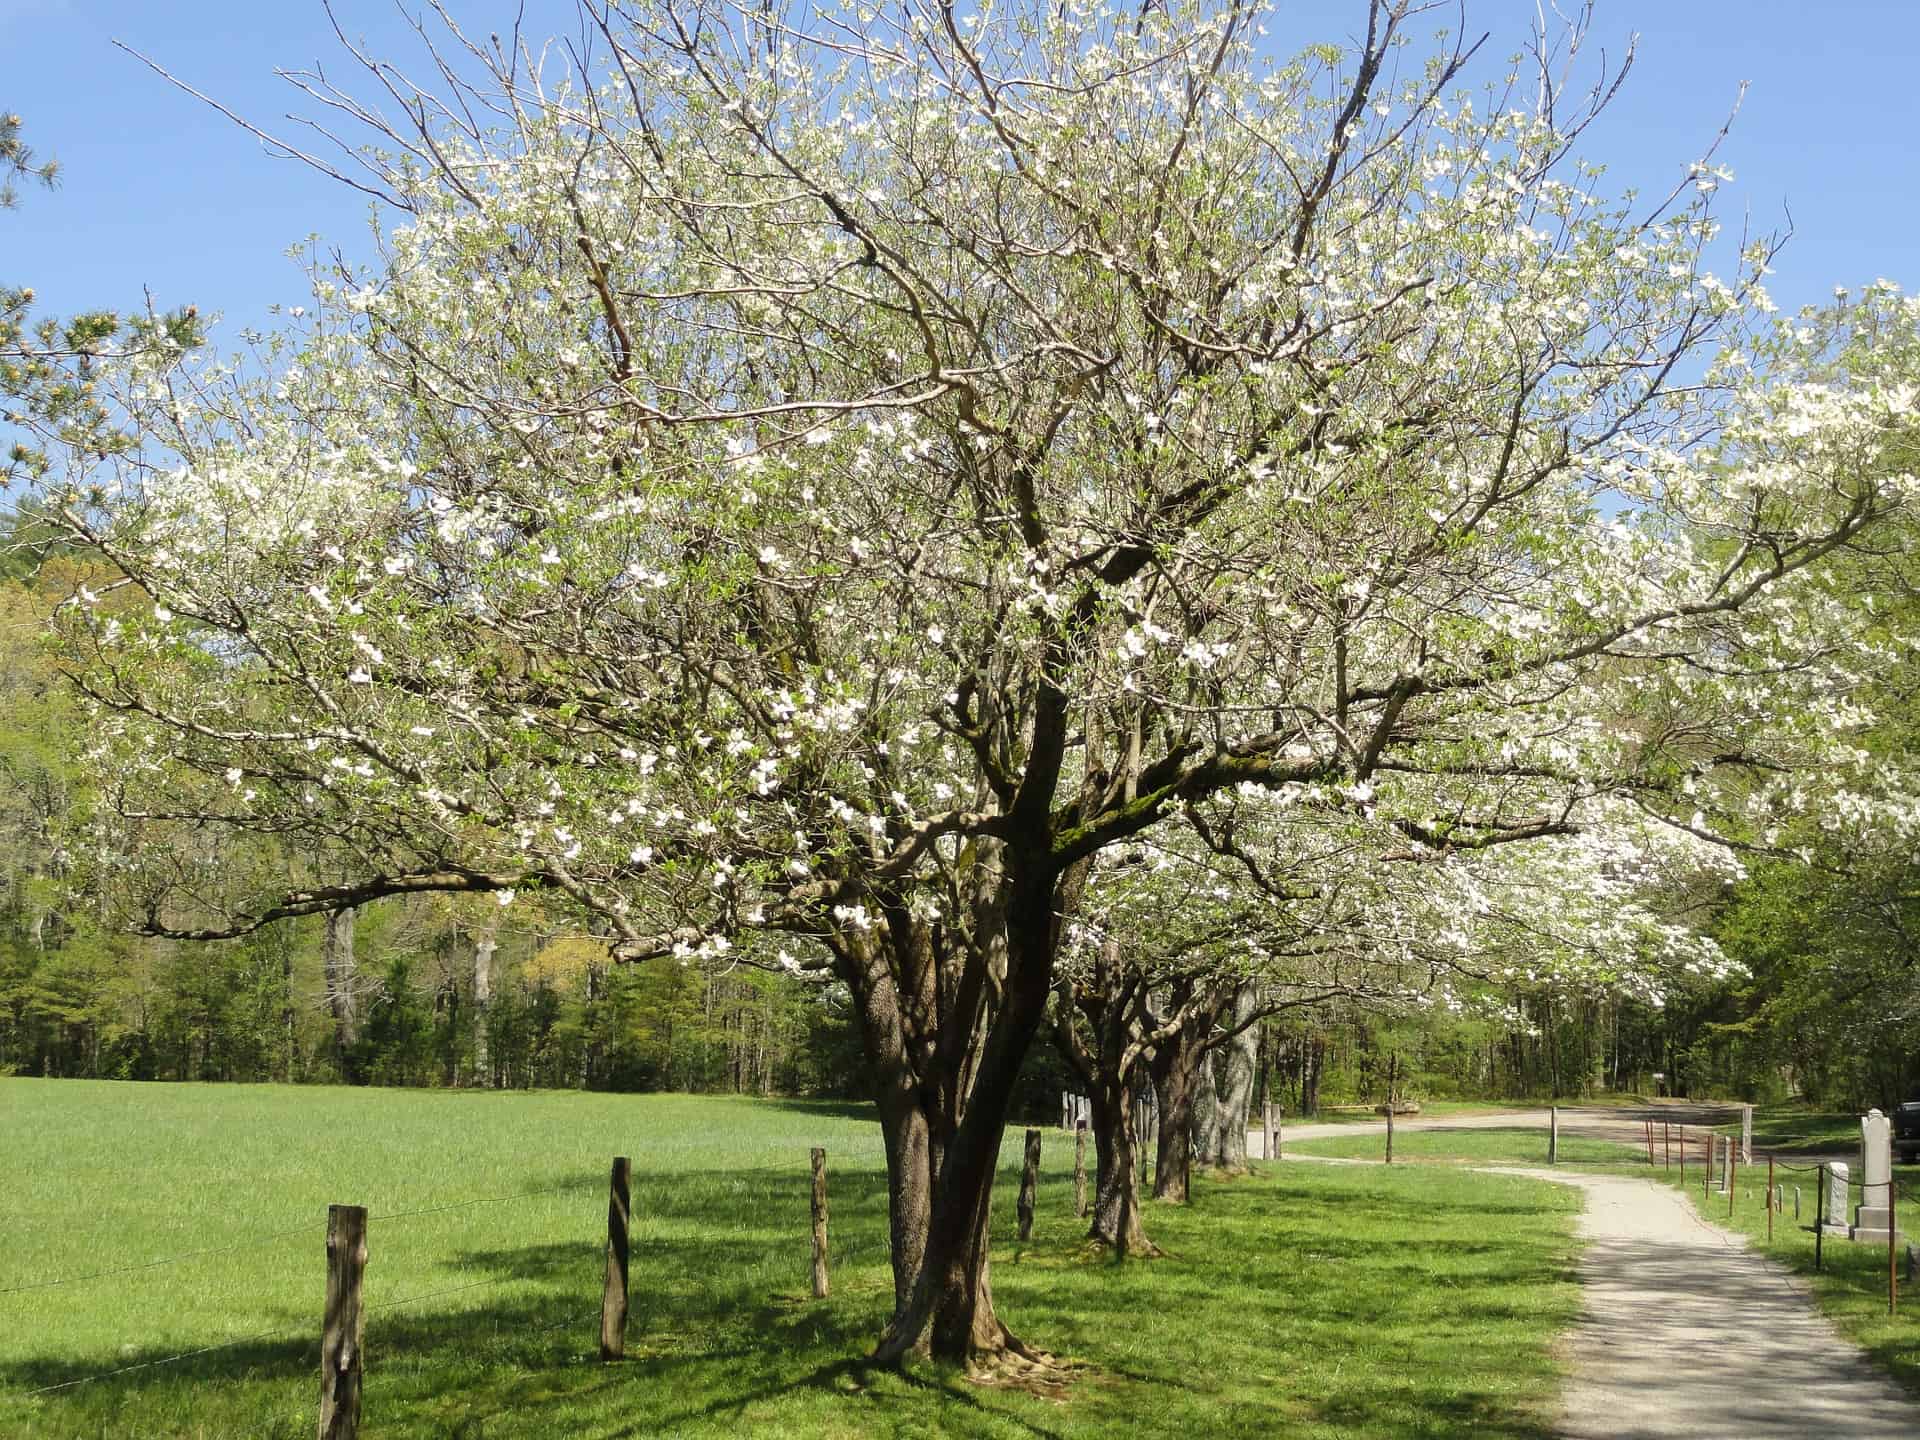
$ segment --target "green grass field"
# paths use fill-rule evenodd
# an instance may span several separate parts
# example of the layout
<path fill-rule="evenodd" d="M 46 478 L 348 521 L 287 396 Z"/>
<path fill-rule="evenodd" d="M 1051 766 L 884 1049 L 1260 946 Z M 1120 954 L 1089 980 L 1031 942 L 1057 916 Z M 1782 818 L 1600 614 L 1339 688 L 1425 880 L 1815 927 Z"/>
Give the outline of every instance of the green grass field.
<path fill-rule="evenodd" d="M 1570 1232 L 1578 1197 L 1554 1186 L 1423 1168 L 1274 1167 L 1250 1180 L 1200 1181 L 1192 1208 L 1149 1207 L 1148 1225 L 1170 1258 L 1118 1267 L 1087 1251 L 1070 1211 L 1071 1145 L 1049 1130 L 1035 1243 L 1013 1243 L 1015 1132 L 996 1200 L 995 1299 L 1016 1332 L 1081 1366 L 1062 1395 L 976 1385 L 936 1366 L 895 1374 L 861 1366 L 890 1305 L 881 1142 L 863 1107 L 664 1096 L 536 1095 L 0 1080 L 0 1132 L 7 1136 L 8 1243 L 0 1257 L 0 1436 L 301 1437 L 314 1429 L 327 1202 L 369 1206 L 366 1433 L 382 1437 L 1101 1436 L 1171 1433 L 1324 1437 L 1545 1437 L 1558 1376 L 1549 1341 L 1576 1313 Z M 627 1362 L 604 1366 L 595 1357 L 608 1161 L 617 1152 L 634 1159 L 632 1311 Z M 807 1147 L 829 1149 L 835 1293 L 826 1303 L 808 1298 Z"/>
<path fill-rule="evenodd" d="M 1431 1164 L 1546 1164 L 1548 1140 L 1544 1129 L 1537 1127 L 1494 1127 L 1466 1130 L 1401 1130 L 1395 1134 L 1395 1161 Z M 1616 1165 L 1646 1162 L 1644 1149 L 1605 1141 L 1561 1134 L 1558 1153 L 1562 1164 Z M 1297 1154 L 1375 1160 L 1384 1158 L 1384 1126 L 1375 1134 L 1314 1139 L 1309 1135 L 1297 1142 L 1287 1141 L 1287 1149 Z"/>

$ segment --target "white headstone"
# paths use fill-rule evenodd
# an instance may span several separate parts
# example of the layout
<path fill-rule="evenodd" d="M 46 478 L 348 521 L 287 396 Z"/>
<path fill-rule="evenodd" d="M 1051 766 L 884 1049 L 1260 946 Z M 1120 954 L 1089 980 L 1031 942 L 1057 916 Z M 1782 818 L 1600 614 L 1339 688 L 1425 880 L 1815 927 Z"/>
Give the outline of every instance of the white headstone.
<path fill-rule="evenodd" d="M 1889 1118 L 1876 1108 L 1862 1118 L 1861 1175 L 1865 1193 L 1862 1204 L 1873 1206 L 1886 1206 L 1892 1166 L 1891 1127 Z"/>
<path fill-rule="evenodd" d="M 1836 1162 L 1827 1167 L 1827 1177 L 1828 1191 L 1821 1219 L 1826 1225 L 1845 1227 L 1847 1222 L 1850 1170 L 1845 1162 Z"/>

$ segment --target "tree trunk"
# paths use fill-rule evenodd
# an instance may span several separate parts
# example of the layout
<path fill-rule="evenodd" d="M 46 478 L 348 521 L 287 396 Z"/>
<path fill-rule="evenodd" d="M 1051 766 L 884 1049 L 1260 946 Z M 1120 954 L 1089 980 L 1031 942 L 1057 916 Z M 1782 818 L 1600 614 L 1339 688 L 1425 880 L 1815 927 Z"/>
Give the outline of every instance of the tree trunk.
<path fill-rule="evenodd" d="M 882 1122 L 889 1164 L 889 1214 L 896 1307 L 873 1358 L 882 1363 L 930 1357 L 974 1366 L 997 1363 L 1008 1354 L 1037 1359 L 1001 1322 L 993 1305 L 989 1261 L 991 1205 L 999 1151 L 1018 1062 L 1007 1068 L 1003 1058 L 990 1075 L 985 1061 L 957 1124 L 948 1106 L 935 1099 L 932 1105 L 896 1081 L 883 1081 Z"/>
<path fill-rule="evenodd" d="M 596 1032 L 597 1007 L 601 998 L 604 966 L 590 963 L 585 967 L 582 1019 L 582 1041 L 579 1062 L 579 1088 L 592 1089 L 596 1071 L 595 1063 L 597 1049 Z M 711 990 L 709 986 L 709 1034 L 711 1029 Z"/>
<path fill-rule="evenodd" d="M 294 1002 L 293 947 L 288 936 L 282 935 L 281 940 L 281 1050 L 279 1079 L 284 1083 L 291 1083 L 295 1076 L 295 1053 L 297 1030 L 297 1019 Z"/>
<path fill-rule="evenodd" d="M 354 953 L 355 909 L 346 909 L 327 914 L 323 950 L 323 971 L 329 1009 L 334 1021 L 336 1046 L 343 1076 L 351 1064 L 349 1056 L 358 1039 L 357 1000 L 357 976 Z"/>
<path fill-rule="evenodd" d="M 1319 1088 L 1324 1063 L 1326 1046 L 1325 1037 L 1315 1032 L 1308 1045 L 1304 1066 L 1300 1106 L 1303 1117 L 1317 1114 Z"/>
<path fill-rule="evenodd" d="M 1154 1200 L 1183 1204 L 1189 1199 L 1195 1098 L 1200 1082 L 1200 1062 L 1205 1038 L 1200 1029 L 1211 1024 L 1210 1013 L 1157 1046 L 1149 1068 L 1158 1102 L 1159 1126 L 1153 1193 Z"/>
<path fill-rule="evenodd" d="M 1247 1127 L 1254 1086 L 1257 1040 L 1253 1027 L 1247 1023 L 1254 1010 L 1256 998 L 1252 985 L 1242 985 L 1233 994 L 1229 1024 L 1239 1028 L 1226 1043 L 1223 1090 L 1220 1099 L 1218 1133 L 1213 1161 L 1216 1168 L 1230 1172 L 1244 1172 L 1247 1168 Z"/>
<path fill-rule="evenodd" d="M 1142 1228 L 1137 1185 L 1140 1144 L 1136 1118 L 1139 1086 L 1148 1081 L 1142 1062 L 1144 980 L 1124 964 L 1118 941 L 1109 940 L 1102 948 L 1091 975 L 1063 991 L 1053 1020 L 1059 1049 L 1085 1088 L 1090 1128 L 1096 1147 L 1095 1191 L 1088 1238 L 1113 1249 L 1117 1258 L 1160 1254 Z"/>
<path fill-rule="evenodd" d="M 1096 1183 L 1089 1238 L 1112 1249 L 1117 1259 L 1160 1254 L 1142 1227 L 1137 1183 L 1138 1146 L 1133 1120 L 1135 1093 L 1133 1084 L 1100 1077 L 1090 1086 L 1091 1127 L 1096 1141 Z"/>
<path fill-rule="evenodd" d="M 1214 1050 L 1210 1047 L 1203 1051 L 1197 1064 L 1192 1100 L 1193 1153 L 1205 1164 L 1216 1154 L 1218 1141 L 1219 1111 Z"/>
<path fill-rule="evenodd" d="M 958 1362 L 976 1371 L 1047 1361 L 1010 1334 L 993 1305 L 989 1260 L 991 1206 L 999 1155 L 1019 1068 L 1045 1015 L 1057 931 L 1052 880 L 1023 885 L 1006 879 L 988 856 L 975 872 L 977 896 L 970 932 L 954 932 L 911 915 L 904 905 L 885 910 L 885 927 L 828 937 L 857 1004 L 874 1074 L 887 1157 L 895 1308 L 873 1358 L 880 1364 L 922 1357 Z"/>
<path fill-rule="evenodd" d="M 486 924 L 476 936 L 473 963 L 473 1074 L 475 1083 L 483 1088 L 490 1088 L 492 1079 L 489 1051 L 489 1025 L 492 994 L 492 974 L 499 924 L 497 916 L 490 916 Z"/>

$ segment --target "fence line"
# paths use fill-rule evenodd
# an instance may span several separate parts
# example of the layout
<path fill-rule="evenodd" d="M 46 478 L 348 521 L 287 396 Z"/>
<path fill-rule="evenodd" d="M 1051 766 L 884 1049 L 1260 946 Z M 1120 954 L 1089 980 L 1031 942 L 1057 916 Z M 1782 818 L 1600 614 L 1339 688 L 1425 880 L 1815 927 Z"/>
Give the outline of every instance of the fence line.
<path fill-rule="evenodd" d="M 0 1295 L 23 1293 L 169 1266 L 197 1258 L 257 1248 L 300 1234 L 310 1233 L 324 1227 L 309 1223 L 250 1240 L 222 1246 L 204 1248 L 150 1261 L 0 1289 Z"/>
<path fill-rule="evenodd" d="M 125 1365 L 1 1397 L 17 1399 L 50 1394 L 102 1380 L 169 1365 L 238 1347 L 312 1333 L 308 1325 L 281 1326 L 171 1355 Z M 302 1234 L 312 1235 L 319 1227 L 310 1223 L 233 1244 L 200 1249 L 137 1264 L 0 1289 L 0 1295 L 47 1289 L 112 1276 L 160 1268 L 208 1256 L 260 1248 Z M 369 1219 L 391 1221 L 537 1198 L 583 1196 L 590 1190 L 584 1181 L 370 1215 Z M 504 1275 L 437 1288 L 366 1307 L 366 1314 L 379 1314 L 527 1278 L 513 1275 Z M 567 1313 L 551 1323 L 515 1332 L 514 1339 L 547 1334 L 562 1327 L 589 1321 L 598 1309 Z M 805 1171 L 791 1162 L 733 1168 L 734 1175 L 783 1174 L 803 1178 Z M 1910 1182 L 1892 1176 L 1888 1181 L 1874 1183 L 1911 1200 L 1915 1194 Z M 1780 1161 L 1774 1158 L 1779 1170 L 1809 1174 L 1824 1167 Z M 1850 1180 L 1849 1189 L 1856 1185 L 1866 1188 L 1862 1177 Z M 1773 1189 L 1769 1185 L 1766 1204 L 1773 1205 Z M 1686 1130 L 1683 1125 L 1679 1136 L 1684 1147 Z M 1635 1168 L 1643 1164 L 1637 1157 L 1630 1162 Z"/>
<path fill-rule="evenodd" d="M 494 1197 L 485 1197 L 394 1212 L 371 1212 L 368 1219 L 386 1222 L 487 1205 L 501 1204 L 523 1199 L 581 1193 L 586 1189 L 585 1184 L 578 1183 L 571 1185 L 545 1187 Z"/>
<path fill-rule="evenodd" d="M 366 1307 L 367 1314 L 372 1314 L 472 1290 L 505 1283 L 522 1277 L 508 1275 L 429 1291 L 397 1300 L 387 1301 Z"/>
<path fill-rule="evenodd" d="M 166 1365 L 227 1349 L 277 1338 L 283 1338 L 311 1332 L 311 1325 L 282 1326 L 269 1331 L 241 1337 L 163 1358 L 131 1364 L 111 1370 L 29 1390 L 14 1393 L 12 1398 L 23 1398 L 50 1393 L 137 1371 Z"/>
<path fill-rule="evenodd" d="M 0 1287 L 0 1296 L 31 1292 L 174 1265 L 196 1259 L 255 1248 L 325 1227 L 310 1222 L 232 1244 L 202 1248 L 133 1264 L 23 1284 Z M 392 1212 L 372 1213 L 370 1219 L 388 1222 L 485 1205 L 501 1204 L 523 1199 L 572 1194 L 585 1188 L 578 1185 L 544 1187 L 500 1196 L 492 1196 Z"/>
<path fill-rule="evenodd" d="M 304 1323 L 278 1326 L 164 1356 L 139 1361 L 45 1385 L 0 1394 L 0 1403 L 47 1395 L 138 1372 L 172 1365 L 248 1345 L 303 1337 L 310 1341 L 317 1337 L 313 1326 Z M 330 1234 L 328 1228 L 311 1222 L 232 1244 L 202 1248 L 144 1262 L 0 1289 L 0 1295 L 40 1290 L 175 1265 L 198 1258 L 255 1249 L 319 1231 Z M 392 1221 L 540 1198 L 585 1196 L 590 1191 L 585 1183 L 541 1186 L 527 1190 L 367 1215 L 366 1220 Z M 528 1278 L 507 1274 L 440 1287 L 367 1306 L 361 1313 L 371 1316 Z M 601 1311 L 569 1311 L 549 1323 L 514 1331 L 513 1340 L 546 1335 L 567 1326 L 584 1323 Z M 732 1168 L 730 1174 L 740 1177 L 794 1174 L 797 1166 L 777 1162 Z"/>

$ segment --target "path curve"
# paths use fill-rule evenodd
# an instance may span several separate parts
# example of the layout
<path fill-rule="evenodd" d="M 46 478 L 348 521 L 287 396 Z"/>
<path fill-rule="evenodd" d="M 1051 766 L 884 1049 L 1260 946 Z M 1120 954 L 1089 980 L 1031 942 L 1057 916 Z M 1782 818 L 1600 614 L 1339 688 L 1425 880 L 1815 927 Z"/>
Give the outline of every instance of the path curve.
<path fill-rule="evenodd" d="M 1856 1440 L 1911 1440 L 1920 1434 L 1920 1406 L 1871 1365 L 1815 1308 L 1803 1285 L 1736 1235 L 1704 1221 L 1678 1192 L 1642 1179 L 1551 1170 L 1501 1167 L 1494 1173 L 1517 1174 L 1579 1187 L 1588 1198 L 1578 1232 L 1587 1243 L 1578 1265 L 1584 1310 L 1570 1340 L 1574 1373 L 1563 1395 L 1560 1433 L 1569 1440 L 1783 1440 L 1824 1434 Z"/>

